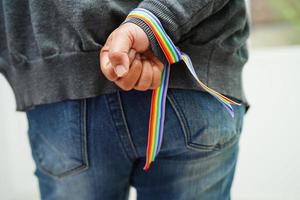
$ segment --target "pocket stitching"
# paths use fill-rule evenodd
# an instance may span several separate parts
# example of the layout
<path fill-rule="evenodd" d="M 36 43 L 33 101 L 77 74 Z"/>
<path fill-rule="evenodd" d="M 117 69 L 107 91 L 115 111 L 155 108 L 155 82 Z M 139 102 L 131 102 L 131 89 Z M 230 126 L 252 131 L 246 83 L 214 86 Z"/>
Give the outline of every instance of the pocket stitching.
<path fill-rule="evenodd" d="M 229 140 L 227 142 L 220 144 L 219 143 L 215 145 L 205 145 L 191 142 L 191 134 L 189 126 L 188 128 L 187 120 L 182 110 L 180 105 L 178 104 L 175 96 L 172 91 L 169 90 L 167 96 L 171 106 L 173 110 L 174 110 L 177 117 L 180 122 L 182 131 L 183 131 L 184 136 L 185 140 L 185 144 L 188 149 L 199 151 L 207 151 L 205 152 L 212 151 L 217 151 L 222 149 L 235 143 L 239 139 L 239 135 L 237 134 Z"/>
<path fill-rule="evenodd" d="M 171 90 L 169 90 L 167 94 L 167 98 L 169 101 L 171 106 L 174 111 L 176 116 L 180 123 L 182 131 L 184 136 L 185 142 L 186 147 L 189 149 L 194 149 L 196 148 L 192 146 L 194 145 L 190 145 L 190 129 L 188 127 L 187 122 L 183 114 L 181 109 L 176 100 Z"/>
<path fill-rule="evenodd" d="M 68 176 L 80 173 L 88 169 L 89 168 L 89 164 L 87 148 L 87 141 L 86 118 L 87 120 L 86 111 L 86 99 L 84 99 L 80 101 L 80 105 L 79 118 L 80 118 L 79 123 L 80 128 L 81 148 L 81 156 L 82 162 L 81 164 L 66 171 L 62 173 L 56 174 L 55 174 L 48 170 L 42 165 L 40 163 L 42 162 L 39 162 L 39 166 L 40 166 L 39 170 L 44 173 L 55 178 L 60 179 L 61 179 Z"/>
<path fill-rule="evenodd" d="M 181 125 L 181 128 L 183 132 L 185 140 L 185 144 L 188 149 L 197 150 L 209 150 L 211 149 L 207 149 L 207 147 L 203 145 L 195 144 L 191 142 L 191 137 L 190 130 L 187 124 L 187 121 L 185 117 L 181 108 L 177 102 L 172 91 L 169 91 L 167 96 L 171 106 L 173 109 Z"/>

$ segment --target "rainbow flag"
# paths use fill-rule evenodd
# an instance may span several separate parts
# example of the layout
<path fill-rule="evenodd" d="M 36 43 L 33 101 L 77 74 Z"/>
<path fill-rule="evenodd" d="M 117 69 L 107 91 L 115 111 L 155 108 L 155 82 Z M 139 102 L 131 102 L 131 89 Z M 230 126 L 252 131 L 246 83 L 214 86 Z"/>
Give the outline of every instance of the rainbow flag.
<path fill-rule="evenodd" d="M 199 85 L 201 87 L 206 91 L 212 95 L 221 103 L 222 103 L 232 117 L 234 117 L 234 113 L 233 109 L 231 105 L 240 105 L 239 103 L 235 102 L 223 95 L 217 92 L 210 88 L 200 81 L 196 73 L 192 64 L 191 60 L 188 55 L 184 53 L 179 51 L 179 50 L 172 41 L 164 29 L 158 18 L 152 13 L 145 9 L 137 8 L 130 12 L 127 18 L 137 18 L 143 20 L 150 28 L 154 34 L 168 62 L 163 71 L 162 78 L 162 82 L 159 88 L 153 90 L 151 104 L 149 124 L 148 133 L 148 140 L 146 156 L 146 162 L 143 169 L 146 171 L 149 169 L 150 165 L 155 159 L 159 152 L 162 144 L 164 123 L 165 113 L 166 97 L 167 93 L 170 70 L 171 64 L 178 62 L 183 60 L 191 73 Z"/>

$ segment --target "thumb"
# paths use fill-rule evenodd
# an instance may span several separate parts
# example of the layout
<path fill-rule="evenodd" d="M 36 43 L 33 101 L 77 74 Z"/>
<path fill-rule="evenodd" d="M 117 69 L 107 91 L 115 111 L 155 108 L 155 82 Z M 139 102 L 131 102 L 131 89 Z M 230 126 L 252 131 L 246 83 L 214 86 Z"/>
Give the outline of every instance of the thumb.
<path fill-rule="evenodd" d="M 111 63 L 117 75 L 117 76 L 121 77 L 125 75 L 129 70 L 130 62 L 129 54 L 129 50 L 131 49 L 133 43 L 130 34 L 130 32 L 125 29 L 117 29 L 112 35 L 111 43 L 110 44 L 109 49 L 109 53 L 108 55 Z"/>

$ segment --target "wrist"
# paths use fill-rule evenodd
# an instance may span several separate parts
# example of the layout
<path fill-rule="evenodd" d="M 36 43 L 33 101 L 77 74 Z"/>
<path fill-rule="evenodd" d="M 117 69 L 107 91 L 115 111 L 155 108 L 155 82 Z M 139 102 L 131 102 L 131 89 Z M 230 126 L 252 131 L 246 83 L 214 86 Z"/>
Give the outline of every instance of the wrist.
<path fill-rule="evenodd" d="M 144 31 L 144 32 L 147 36 L 148 40 L 150 44 L 149 48 L 151 49 L 153 53 L 161 62 L 165 64 L 168 63 L 166 59 L 164 54 L 161 49 L 158 42 L 157 41 L 154 34 L 151 29 L 143 20 L 136 18 L 127 18 L 122 24 L 128 23 L 132 23 L 136 25 Z"/>

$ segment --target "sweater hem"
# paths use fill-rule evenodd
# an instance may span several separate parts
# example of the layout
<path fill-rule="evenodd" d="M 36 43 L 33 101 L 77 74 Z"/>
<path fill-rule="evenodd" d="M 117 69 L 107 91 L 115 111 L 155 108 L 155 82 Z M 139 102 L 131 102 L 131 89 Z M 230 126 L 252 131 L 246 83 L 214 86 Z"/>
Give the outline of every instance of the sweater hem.
<path fill-rule="evenodd" d="M 16 100 L 16 110 L 21 112 L 32 109 L 37 105 L 53 103 L 65 100 L 71 100 L 94 97 L 104 94 L 112 93 L 121 90 L 112 82 L 106 79 L 100 70 L 99 57 L 99 51 L 95 52 L 80 53 L 68 54 L 63 54 L 55 56 L 50 59 L 41 59 L 30 62 L 23 63 L 22 69 L 19 68 L 10 72 L 10 84 L 13 88 Z M 185 66 L 183 62 L 172 64 L 170 77 L 169 88 L 178 89 L 188 89 L 204 91 L 196 82 Z M 243 92 L 238 82 L 235 88 L 225 83 L 215 82 L 210 78 L 210 83 L 208 86 L 227 96 L 232 97 L 239 100 L 247 105 L 249 105 L 243 96 Z M 203 64 L 194 58 L 198 64 L 195 68 L 196 72 L 201 80 L 206 83 L 208 79 L 207 74 L 208 66 Z M 239 72 L 233 75 L 240 76 Z"/>

